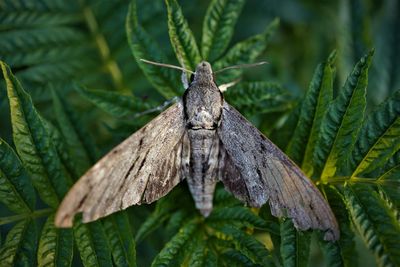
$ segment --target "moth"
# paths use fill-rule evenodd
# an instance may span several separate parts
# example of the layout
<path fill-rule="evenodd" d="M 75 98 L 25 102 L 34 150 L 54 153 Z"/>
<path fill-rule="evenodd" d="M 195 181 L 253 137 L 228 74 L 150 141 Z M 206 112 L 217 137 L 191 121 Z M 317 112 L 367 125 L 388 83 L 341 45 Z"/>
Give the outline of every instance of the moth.
<path fill-rule="evenodd" d="M 109 152 L 79 179 L 66 195 L 56 214 L 55 225 L 59 227 L 72 227 L 74 215 L 82 212 L 82 222 L 90 222 L 137 204 L 151 203 L 164 196 L 185 178 L 197 208 L 205 218 L 211 213 L 213 206 L 213 195 L 217 182 L 221 181 L 227 191 L 231 192 L 235 197 L 253 207 L 260 207 L 268 201 L 273 216 L 291 218 L 296 228 L 301 230 L 316 229 L 324 231 L 324 240 L 334 241 L 339 238 L 338 224 L 328 204 L 318 189 L 286 155 L 235 109 L 226 102 L 222 92 L 215 83 L 212 68 L 208 62 L 204 61 L 198 64 L 187 89 L 181 99 Z M 172 67 L 166 64 L 157 64 L 163 66 Z"/>

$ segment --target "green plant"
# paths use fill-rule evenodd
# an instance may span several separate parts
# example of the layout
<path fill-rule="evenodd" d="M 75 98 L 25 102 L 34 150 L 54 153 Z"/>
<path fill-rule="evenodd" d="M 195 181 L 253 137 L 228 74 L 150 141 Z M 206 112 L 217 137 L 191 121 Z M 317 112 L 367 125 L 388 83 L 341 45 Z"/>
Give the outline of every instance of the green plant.
<path fill-rule="evenodd" d="M 160 27 L 151 19 L 165 11 L 160 2 L 137 15 L 139 9 L 135 0 L 128 6 L 122 0 L 96 3 L 81 1 L 71 5 L 56 1 L 45 1 L 41 4 L 1 2 L 1 29 L 9 29 L 0 40 L 1 67 L 7 88 L 0 88 L 0 96 L 7 94 L 11 119 L 12 139 L 7 142 L 0 138 L 0 201 L 7 209 L 2 209 L 0 218 L 1 232 L 7 236 L 1 241 L 0 266 L 69 266 L 73 263 L 88 266 L 142 266 L 151 262 L 153 266 L 304 266 L 309 263 L 311 244 L 318 241 L 327 266 L 357 266 L 358 260 L 356 242 L 360 237 L 380 266 L 400 266 L 400 219 L 399 215 L 400 167 L 400 91 L 396 91 L 373 111 L 367 112 L 366 88 L 373 51 L 360 58 L 341 89 L 336 93 L 334 84 L 336 52 L 332 53 L 326 61 L 318 65 L 305 96 L 300 100 L 277 82 L 255 81 L 242 81 L 225 94 L 228 101 L 270 134 L 319 187 L 330 203 L 340 225 L 341 239 L 335 243 L 324 242 L 318 232 L 297 232 L 289 220 L 273 218 L 267 205 L 258 210 L 245 207 L 219 186 L 215 194 L 215 209 L 208 219 L 202 218 L 195 209 L 184 183 L 152 206 L 133 207 L 93 223 L 83 224 L 77 220 L 73 229 L 58 229 L 53 226 L 54 213 L 61 199 L 73 182 L 112 146 L 149 120 L 149 115 L 131 122 L 135 114 L 158 104 L 162 96 L 166 98 L 182 94 L 183 89 L 179 82 L 179 73 L 142 63 L 137 59 L 144 58 L 167 63 L 170 56 L 146 30 Z M 278 23 L 276 19 L 261 33 L 229 46 L 244 0 L 212 0 L 204 17 L 201 47 L 197 43 L 176 0 L 166 0 L 169 38 L 179 64 L 192 69 L 202 59 L 209 60 L 215 70 L 234 64 L 254 62 L 265 50 Z M 139 67 L 155 90 L 129 94 L 130 89 L 147 83 L 136 78 Z M 241 70 L 234 70 L 217 77 L 219 83 L 243 77 Z M 124 30 L 114 30 L 122 25 L 127 10 L 126 27 L 127 43 Z M 93 127 L 99 127 L 97 139 L 92 136 Z M 151 102 L 140 97 L 143 92 L 151 96 Z M 129 47 L 137 63 L 137 67 L 129 55 Z M 90 123 L 94 119 L 106 126 Z M 288 116 L 283 126 L 280 120 Z M 164 38 L 156 34 L 158 41 Z M 99 109 L 93 109 L 89 101 Z"/>

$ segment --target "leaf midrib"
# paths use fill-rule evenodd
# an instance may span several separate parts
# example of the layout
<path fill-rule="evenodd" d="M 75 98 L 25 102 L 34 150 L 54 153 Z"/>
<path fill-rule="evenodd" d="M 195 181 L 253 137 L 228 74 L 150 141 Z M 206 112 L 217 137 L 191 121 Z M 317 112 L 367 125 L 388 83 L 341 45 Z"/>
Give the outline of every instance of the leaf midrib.
<path fill-rule="evenodd" d="M 23 204 L 23 205 L 28 209 L 23 211 L 33 212 L 33 210 L 32 210 L 24 199 L 23 197 L 22 199 L 20 192 L 19 193 L 15 186 L 4 172 L 0 169 L 0 177 L 2 177 L 3 176 L 5 180 L 7 180 L 11 188 L 14 193 Z M 21 164 L 22 166 L 22 162 L 20 162 Z"/>
<path fill-rule="evenodd" d="M 55 202 L 59 204 L 59 196 L 55 188 L 56 188 L 55 184 L 54 184 L 52 179 L 50 179 L 51 176 L 48 170 L 45 166 L 41 153 L 37 148 L 35 144 L 39 143 L 35 139 L 32 133 L 31 125 L 28 123 L 26 113 L 25 106 L 21 104 L 21 100 L 24 96 L 21 97 L 21 93 L 28 97 L 29 101 L 29 96 L 24 92 L 17 89 L 12 81 L 13 78 L 16 82 L 17 87 L 21 86 L 14 76 L 10 80 L 9 71 L 8 67 L 4 64 L 2 65 L 6 68 L 7 76 L 7 83 L 9 83 L 7 87 L 8 92 L 8 86 L 12 87 L 11 91 L 12 93 L 11 97 L 9 94 L 10 103 L 11 102 L 10 98 L 14 98 L 17 103 L 17 107 L 20 111 L 25 123 L 24 124 L 27 128 L 29 135 L 27 136 L 33 145 L 31 148 L 34 149 L 40 161 L 44 171 L 46 175 L 47 180 L 50 184 L 52 186 L 51 191 L 52 196 L 50 196 L 51 198 L 55 197 Z M 38 113 L 33 107 L 33 103 L 31 102 L 32 107 L 34 112 L 38 116 L 37 118 L 44 128 L 44 126 Z M 45 128 L 43 130 L 47 132 Z M 13 130 L 13 136 L 15 133 Z M 17 151 L 19 150 L 17 145 Z"/>
<path fill-rule="evenodd" d="M 89 30 L 90 34 L 95 42 L 103 64 L 109 73 L 112 79 L 114 85 L 117 91 L 125 92 L 129 91 L 124 82 L 122 72 L 117 63 L 111 56 L 110 49 L 105 37 L 99 29 L 99 25 L 93 12 L 92 8 L 87 4 L 86 0 L 78 0 L 81 7 L 81 11 L 83 15 L 86 25 Z"/>
<path fill-rule="evenodd" d="M 387 135 L 386 134 L 393 126 L 399 119 L 399 117 L 396 117 L 389 125 L 389 127 L 387 127 L 383 134 L 379 136 L 379 137 L 368 150 L 368 151 L 362 159 L 358 164 L 355 170 L 351 176 L 352 177 L 358 174 L 364 170 L 367 168 L 362 169 L 363 170 L 358 171 L 361 167 L 361 166 L 365 159 L 369 156 L 376 144 L 378 144 L 381 139 L 382 141 L 383 136 Z"/>
<path fill-rule="evenodd" d="M 388 253 L 388 251 L 385 241 L 384 243 L 380 234 L 379 236 L 380 231 L 376 228 L 374 223 L 372 223 L 371 217 L 368 212 L 366 212 L 367 209 L 366 208 L 360 200 L 360 199 L 356 193 L 355 193 L 351 187 L 349 187 L 354 197 L 357 201 L 359 205 L 362 209 L 363 213 L 368 219 L 371 226 L 374 230 L 374 236 L 378 238 L 380 244 L 385 253 L 386 257 L 387 255 L 389 259 L 390 257 L 390 261 L 393 262 L 392 260 L 391 253 Z M 364 243 L 368 245 L 369 243 L 365 238 L 363 234 L 360 234 L 361 238 L 363 239 Z M 373 251 L 376 256 L 375 257 L 379 256 L 379 260 L 381 260 L 384 258 L 380 255 L 375 254 L 376 253 L 373 249 Z M 386 214 L 390 216 L 388 217 L 391 217 L 389 213 Z M 378 199 L 380 201 L 381 199 L 379 198 L 375 198 Z"/>
<path fill-rule="evenodd" d="M 327 158 L 324 165 L 324 168 L 321 174 L 321 180 L 325 179 L 324 178 L 324 174 L 326 171 L 327 164 L 331 158 L 333 149 L 334 149 L 339 136 L 339 134 L 343 128 L 343 122 L 345 118 L 346 118 L 349 111 L 349 108 L 353 102 L 353 98 L 355 97 L 357 90 L 362 90 L 358 88 L 358 87 L 361 80 L 361 75 L 364 75 L 363 72 L 368 66 L 368 63 L 365 63 L 365 64 L 360 72 L 360 76 L 358 77 L 356 86 L 353 90 L 349 101 L 344 114 L 343 115 L 341 121 L 340 119 L 340 124 L 335 136 L 334 142 L 332 144 Z M 334 100 L 335 102 L 339 102 L 340 98 L 340 96 L 337 97 L 339 98 Z M 365 105 L 363 108 L 363 115 L 365 111 Z M 357 136 L 360 129 L 359 127 L 357 130 Z M 334 105 L 337 103 L 333 103 Z M 348 150 L 351 151 L 352 149 Z M 365 96 L 365 91 L 364 94 Z"/>

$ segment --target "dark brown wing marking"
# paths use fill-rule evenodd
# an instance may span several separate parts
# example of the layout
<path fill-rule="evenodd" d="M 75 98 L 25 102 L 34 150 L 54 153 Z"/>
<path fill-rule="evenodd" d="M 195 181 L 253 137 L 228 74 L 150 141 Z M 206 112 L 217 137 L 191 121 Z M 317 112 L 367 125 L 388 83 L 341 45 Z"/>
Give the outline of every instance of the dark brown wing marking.
<path fill-rule="evenodd" d="M 136 204 L 153 202 L 168 193 L 182 179 L 181 162 L 182 139 L 185 128 L 182 103 L 178 102 L 157 117 L 112 150 L 91 168 L 70 190 L 59 207 L 55 221 L 57 227 L 72 227 L 74 214 L 83 212 L 83 222 L 89 222 Z"/>
<path fill-rule="evenodd" d="M 244 118 L 241 114 L 225 102 L 223 109 L 221 124 L 217 131 L 226 154 L 222 169 L 219 176 L 226 188 L 238 198 L 245 201 L 251 206 L 258 207 L 269 201 L 272 214 L 279 217 L 283 216 L 292 218 L 295 226 L 300 230 L 315 229 L 325 230 L 325 240 L 337 240 L 339 236 L 338 224 L 329 206 L 317 188 L 287 156 Z"/>

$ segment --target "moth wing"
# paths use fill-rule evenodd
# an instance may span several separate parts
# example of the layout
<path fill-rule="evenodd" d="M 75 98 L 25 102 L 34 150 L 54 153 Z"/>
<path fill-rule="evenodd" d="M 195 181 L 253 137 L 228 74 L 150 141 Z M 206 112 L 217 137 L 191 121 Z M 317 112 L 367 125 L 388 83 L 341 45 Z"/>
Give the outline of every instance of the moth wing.
<path fill-rule="evenodd" d="M 285 216 L 291 218 L 296 228 L 301 230 L 314 229 L 325 230 L 325 240 L 337 240 L 339 236 L 338 224 L 329 206 L 317 188 L 287 156 L 236 110 L 224 101 L 221 123 L 218 129 L 218 134 L 222 144 L 220 179 L 224 184 L 225 188 L 241 200 L 247 202 L 250 206 L 259 207 L 268 201 L 273 215 L 279 217 Z"/>
<path fill-rule="evenodd" d="M 74 215 L 79 212 L 83 212 L 83 222 L 90 222 L 135 204 L 150 203 L 167 194 L 182 179 L 181 166 L 181 157 L 182 139 L 185 129 L 183 110 L 183 104 L 179 101 L 114 148 L 80 178 L 67 194 L 58 209 L 55 220 L 55 225 L 59 227 L 72 227 Z"/>

